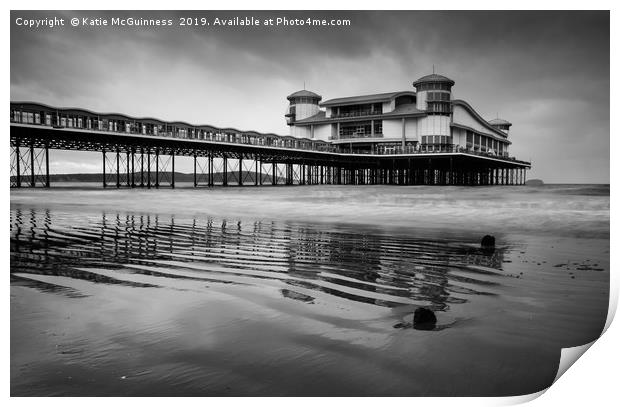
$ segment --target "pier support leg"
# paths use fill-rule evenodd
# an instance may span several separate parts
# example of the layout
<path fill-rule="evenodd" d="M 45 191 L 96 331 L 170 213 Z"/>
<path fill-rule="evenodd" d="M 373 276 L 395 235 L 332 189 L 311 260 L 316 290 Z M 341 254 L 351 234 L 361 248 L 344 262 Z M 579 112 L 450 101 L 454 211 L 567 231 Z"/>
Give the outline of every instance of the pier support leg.
<path fill-rule="evenodd" d="M 132 148 L 131 151 L 131 188 L 135 188 L 136 185 L 135 180 L 135 149 Z"/>
<path fill-rule="evenodd" d="M 31 143 L 30 148 L 30 185 L 31 187 L 35 187 L 35 166 L 34 149 L 34 145 L 35 144 Z"/>
<path fill-rule="evenodd" d="M 141 147 L 140 154 L 140 187 L 143 188 L 144 186 L 144 151 Z"/>
<path fill-rule="evenodd" d="M 126 153 L 126 173 L 127 177 L 126 181 L 127 187 L 131 187 L 130 174 L 130 161 L 129 163 L 131 153 L 130 153 L 129 149 Z"/>
<path fill-rule="evenodd" d="M 224 153 L 223 160 L 223 177 L 222 184 L 223 186 L 227 186 L 228 184 L 228 178 L 227 157 Z"/>
<path fill-rule="evenodd" d="M 107 184 L 106 183 L 106 151 L 104 150 L 102 150 L 102 159 L 103 165 L 102 180 L 102 184 L 103 188 L 106 188 Z"/>
<path fill-rule="evenodd" d="M 50 187 L 50 182 L 49 163 L 49 148 L 47 142 L 45 145 L 45 187 L 48 188 Z"/>
<path fill-rule="evenodd" d="M 258 179 L 259 177 L 260 172 L 259 171 L 259 165 L 260 159 L 255 157 L 254 164 L 255 172 L 254 181 L 254 185 L 257 186 L 259 181 Z"/>
<path fill-rule="evenodd" d="M 147 188 L 150 189 L 151 187 L 151 157 L 150 148 L 147 153 Z"/>
<path fill-rule="evenodd" d="M 174 152 L 172 152 L 171 157 L 171 164 L 172 168 L 171 175 L 171 187 L 174 188 L 175 188 L 175 156 Z"/>
<path fill-rule="evenodd" d="M 239 163 L 238 180 L 238 185 L 241 186 L 243 185 L 243 159 L 241 155 L 240 155 L 239 159 Z"/>
<path fill-rule="evenodd" d="M 208 184 L 209 188 L 214 186 L 213 167 L 213 156 L 212 152 L 209 152 L 208 157 Z"/>
<path fill-rule="evenodd" d="M 117 148 L 116 155 L 116 188 L 120 188 L 120 152 Z"/>
<path fill-rule="evenodd" d="M 156 149 L 155 154 L 156 158 L 155 163 L 156 161 L 155 174 L 155 188 L 158 189 L 159 187 L 159 149 Z"/>
<path fill-rule="evenodd" d="M 194 187 L 197 187 L 197 159 L 196 152 L 194 149 L 193 158 L 193 183 Z"/>

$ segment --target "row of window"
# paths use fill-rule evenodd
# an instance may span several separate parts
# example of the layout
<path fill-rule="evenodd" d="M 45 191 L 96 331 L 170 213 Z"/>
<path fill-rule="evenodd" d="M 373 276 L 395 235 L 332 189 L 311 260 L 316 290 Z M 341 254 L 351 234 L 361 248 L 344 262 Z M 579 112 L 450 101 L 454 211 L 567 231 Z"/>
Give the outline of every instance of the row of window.
<path fill-rule="evenodd" d="M 432 114 L 436 114 L 449 115 L 451 112 L 451 103 L 449 102 L 430 101 L 428 102 L 427 103 L 427 113 Z"/>
<path fill-rule="evenodd" d="M 382 124 L 382 120 L 374 120 L 374 126 L 372 121 L 368 121 L 351 123 L 340 123 L 339 136 L 365 137 L 369 137 L 373 135 L 378 135 L 383 133 Z"/>
<path fill-rule="evenodd" d="M 417 91 L 436 90 L 445 90 L 450 91 L 451 87 L 452 86 L 448 83 L 421 83 L 416 86 Z"/>
<path fill-rule="evenodd" d="M 319 101 L 319 99 L 315 97 L 296 97 L 291 100 L 290 101 L 290 105 L 301 104 L 317 104 Z"/>
<path fill-rule="evenodd" d="M 421 139 L 421 144 L 426 145 L 451 145 L 452 143 L 452 136 L 445 136 L 435 135 L 433 136 L 422 136 Z"/>
<path fill-rule="evenodd" d="M 450 101 L 450 93 L 444 92 L 428 92 L 427 95 L 427 102 L 438 101 Z"/>
<path fill-rule="evenodd" d="M 468 149 L 472 149 L 475 151 L 481 151 L 483 152 L 492 151 L 496 153 L 503 154 L 505 149 L 504 143 L 496 139 L 475 133 L 471 131 L 467 131 L 466 136 L 466 145 Z"/>
<path fill-rule="evenodd" d="M 309 149 L 321 151 L 331 151 L 335 148 L 328 143 L 319 141 L 309 141 L 291 138 L 286 138 L 274 136 L 219 132 L 202 129 L 181 127 L 163 124 L 146 123 L 123 120 L 114 120 L 105 118 L 77 115 L 71 115 L 43 112 L 32 112 L 13 110 L 11 116 L 11 121 L 19 123 L 33 124 L 66 128 L 72 128 L 134 134 L 170 137 L 236 143 L 259 145 L 288 148 Z"/>
<path fill-rule="evenodd" d="M 350 105 L 343 106 L 339 106 L 332 109 L 332 117 L 350 117 L 354 116 L 375 115 L 383 113 L 383 107 L 382 103 L 374 103 L 370 104 Z"/>

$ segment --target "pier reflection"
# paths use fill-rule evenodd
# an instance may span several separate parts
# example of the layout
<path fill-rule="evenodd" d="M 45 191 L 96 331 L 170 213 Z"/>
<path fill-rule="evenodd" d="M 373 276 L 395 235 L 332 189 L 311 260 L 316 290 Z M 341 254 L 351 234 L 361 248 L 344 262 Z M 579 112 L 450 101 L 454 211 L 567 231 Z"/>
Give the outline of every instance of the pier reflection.
<path fill-rule="evenodd" d="M 498 280 L 489 277 L 497 274 L 502 266 L 504 252 L 500 248 L 492 254 L 485 254 L 468 242 L 388 235 L 377 230 L 356 230 L 338 227 L 323 227 L 263 221 L 244 222 L 221 219 L 201 219 L 179 220 L 172 216 L 142 215 L 104 213 L 99 216 L 81 217 L 47 211 L 13 209 L 10 218 L 11 284 L 27 285 L 44 291 L 73 296 L 83 295 L 77 290 L 63 286 L 61 279 L 42 280 L 39 276 L 54 276 L 105 284 L 157 288 L 158 284 L 121 276 L 138 275 L 164 277 L 183 280 L 201 280 L 213 282 L 262 285 L 270 282 L 280 284 L 279 290 L 283 297 L 313 304 L 318 293 L 379 306 L 420 305 L 435 311 L 446 311 L 450 305 L 469 301 L 475 295 L 491 294 Z M 113 276 L 103 271 L 117 271 Z"/>

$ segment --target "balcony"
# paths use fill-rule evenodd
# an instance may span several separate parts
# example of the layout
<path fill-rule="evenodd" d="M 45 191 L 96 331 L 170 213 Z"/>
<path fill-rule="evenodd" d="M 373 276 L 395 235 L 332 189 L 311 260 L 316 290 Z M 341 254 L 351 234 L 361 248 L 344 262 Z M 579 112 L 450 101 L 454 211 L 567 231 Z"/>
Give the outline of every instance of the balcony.
<path fill-rule="evenodd" d="M 338 140 L 363 139 L 366 138 L 382 138 L 384 134 L 380 133 L 373 133 L 375 134 L 367 133 L 356 133 L 354 134 L 346 135 L 334 136 L 330 136 L 329 139 L 333 141 Z"/>
<path fill-rule="evenodd" d="M 346 112 L 338 114 L 331 113 L 333 114 L 329 117 L 332 118 L 344 118 L 359 117 L 366 116 L 381 115 L 383 111 L 377 110 L 366 110 L 362 111 L 358 111 Z"/>

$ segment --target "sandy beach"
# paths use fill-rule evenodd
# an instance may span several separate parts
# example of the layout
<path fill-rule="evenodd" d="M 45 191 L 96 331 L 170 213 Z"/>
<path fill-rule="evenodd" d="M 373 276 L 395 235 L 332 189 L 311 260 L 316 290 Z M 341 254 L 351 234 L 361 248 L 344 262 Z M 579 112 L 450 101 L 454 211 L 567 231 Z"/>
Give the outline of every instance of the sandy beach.
<path fill-rule="evenodd" d="M 478 188 L 444 187 L 304 187 L 185 189 L 151 191 L 105 190 L 81 187 L 11 191 L 11 395 L 457 395 L 500 396 L 528 394 L 550 386 L 556 374 L 561 348 L 581 345 L 598 337 L 606 319 L 609 290 L 609 186 L 562 186 Z M 438 320 L 432 330 L 415 329 L 412 323 L 416 308 L 432 309 Z M 480 238 L 486 234 L 494 235 L 497 242 L 493 252 L 480 250 Z"/>

